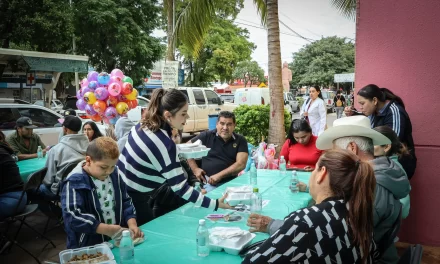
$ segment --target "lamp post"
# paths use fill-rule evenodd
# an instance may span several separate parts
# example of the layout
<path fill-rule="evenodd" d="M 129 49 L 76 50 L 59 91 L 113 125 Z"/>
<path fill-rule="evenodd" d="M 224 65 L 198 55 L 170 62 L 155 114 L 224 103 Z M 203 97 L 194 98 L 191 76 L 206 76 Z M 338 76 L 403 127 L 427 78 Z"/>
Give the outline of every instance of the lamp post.
<path fill-rule="evenodd" d="M 75 83 L 76 93 L 79 89 L 79 78 L 78 73 L 79 72 L 75 71 Z M 76 55 L 76 47 L 75 36 L 73 33 L 72 40 L 72 50 L 74 55 Z M 72 8 L 72 0 L 69 0 L 70 7 Z"/>

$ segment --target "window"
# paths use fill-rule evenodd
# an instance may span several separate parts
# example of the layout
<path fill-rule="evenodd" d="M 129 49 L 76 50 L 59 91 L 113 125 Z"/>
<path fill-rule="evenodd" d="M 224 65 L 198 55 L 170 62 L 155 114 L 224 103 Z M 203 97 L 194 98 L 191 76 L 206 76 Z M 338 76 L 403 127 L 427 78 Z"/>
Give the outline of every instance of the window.
<path fill-rule="evenodd" d="M 205 90 L 205 92 L 208 102 L 208 104 L 215 104 L 217 105 L 219 101 L 218 95 L 212 91 L 208 90 Z"/>
<path fill-rule="evenodd" d="M 16 118 L 14 116 L 10 108 L 0 108 L 0 128 L 1 130 L 5 130 L 14 129 L 15 127 Z"/>
<path fill-rule="evenodd" d="M 36 105 L 43 106 L 44 108 L 44 104 L 42 100 L 39 100 L 34 103 Z"/>
<path fill-rule="evenodd" d="M 193 90 L 194 95 L 195 99 L 197 105 L 205 105 L 206 103 L 204 95 L 202 90 Z"/>
<path fill-rule="evenodd" d="M 39 127 L 53 127 L 60 122 L 58 122 L 59 117 L 47 111 L 41 109 L 33 108 L 19 108 L 17 109 L 21 116 L 25 116 L 31 118 L 34 124 L 35 125 Z"/>
<path fill-rule="evenodd" d="M 148 103 L 149 105 L 148 101 L 142 99 L 138 99 L 138 105 L 143 108 L 144 108 L 148 107 Z"/>

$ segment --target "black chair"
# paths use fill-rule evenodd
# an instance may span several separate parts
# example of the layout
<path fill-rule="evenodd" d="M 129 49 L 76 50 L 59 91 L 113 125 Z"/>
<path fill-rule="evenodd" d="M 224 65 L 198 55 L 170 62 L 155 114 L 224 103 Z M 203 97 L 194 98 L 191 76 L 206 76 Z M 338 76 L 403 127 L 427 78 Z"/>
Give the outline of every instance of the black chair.
<path fill-rule="evenodd" d="M 48 219 L 45 226 L 43 233 L 45 234 L 58 227 L 62 225 L 63 223 L 62 213 L 61 208 L 60 193 L 62 190 L 62 184 L 63 182 L 74 168 L 76 167 L 79 162 L 72 162 L 67 165 L 65 170 L 59 183 L 59 186 L 57 195 L 57 199 L 49 201 L 47 201 L 48 207 L 49 205 L 49 210 L 50 210 L 57 220 L 57 222 L 54 227 L 48 229 L 49 223 L 52 217 L 48 214 Z"/>
<path fill-rule="evenodd" d="M 5 246 L 1 249 L 1 253 L 11 250 L 13 244 L 17 245 L 20 248 L 36 260 L 37 263 L 41 263 L 36 256 L 35 256 L 17 242 L 17 238 L 22 227 L 24 225 L 46 240 L 55 248 L 55 244 L 49 239 L 45 236 L 26 223 L 26 218 L 30 215 L 37 211 L 39 205 L 35 204 L 27 204 L 22 212 L 17 213 L 19 205 L 23 199 L 24 195 L 26 191 L 35 190 L 39 187 L 42 182 L 47 171 L 47 167 L 40 170 L 29 175 L 27 180 L 24 185 L 24 189 L 20 198 L 17 206 L 15 210 L 17 214 L 0 222 L 0 236 L 2 240 L 6 240 Z M 11 224 L 17 221 L 21 223 L 13 239 L 10 238 L 7 234 L 8 229 Z M 43 248 L 43 250 L 47 245 L 47 243 Z"/>
<path fill-rule="evenodd" d="M 422 257 L 423 253 L 423 248 L 421 245 L 417 244 L 415 245 L 411 245 L 404 253 L 399 260 L 398 264 L 420 264 L 421 262 Z"/>

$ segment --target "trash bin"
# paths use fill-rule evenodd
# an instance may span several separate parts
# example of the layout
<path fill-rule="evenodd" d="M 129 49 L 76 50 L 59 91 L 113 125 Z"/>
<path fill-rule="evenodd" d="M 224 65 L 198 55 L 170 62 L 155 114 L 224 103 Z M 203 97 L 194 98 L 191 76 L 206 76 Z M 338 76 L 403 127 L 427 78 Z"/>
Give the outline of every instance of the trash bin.
<path fill-rule="evenodd" d="M 209 130 L 212 130 L 216 128 L 217 118 L 218 120 L 218 114 L 211 114 L 207 116 L 209 117 L 208 120 L 208 126 Z"/>

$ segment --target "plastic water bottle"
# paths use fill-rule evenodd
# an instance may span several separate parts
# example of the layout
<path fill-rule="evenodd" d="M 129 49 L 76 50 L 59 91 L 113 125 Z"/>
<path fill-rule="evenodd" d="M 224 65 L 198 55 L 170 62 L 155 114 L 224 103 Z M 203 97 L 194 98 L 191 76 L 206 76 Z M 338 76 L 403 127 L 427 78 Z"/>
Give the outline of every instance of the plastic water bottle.
<path fill-rule="evenodd" d="M 42 148 L 43 147 L 39 146 L 38 145 L 37 154 L 38 159 L 42 159 L 43 157 L 43 153 Z"/>
<path fill-rule="evenodd" d="M 259 194 L 259 189 L 255 187 L 254 189 L 253 187 L 253 192 L 251 196 L 251 205 L 250 209 L 251 213 L 260 213 L 262 210 L 262 197 L 260 193 Z"/>
<path fill-rule="evenodd" d="M 280 175 L 282 176 L 286 176 L 286 162 L 283 155 L 282 157 L 281 155 L 280 159 L 279 164 Z"/>
<path fill-rule="evenodd" d="M 122 264 L 134 264 L 134 248 L 133 241 L 131 237 L 130 232 L 129 230 L 124 230 L 122 234 L 122 239 L 121 239 L 119 248 L 120 262 Z"/>
<path fill-rule="evenodd" d="M 299 191 L 299 187 L 296 185 L 299 183 L 299 179 L 296 171 L 292 171 L 291 179 L 290 184 L 290 189 L 292 193 L 298 193 Z"/>
<path fill-rule="evenodd" d="M 204 257 L 208 256 L 210 252 L 209 245 L 209 233 L 207 228 L 205 224 L 205 220 L 204 219 L 200 219 L 199 221 L 199 225 L 197 231 L 196 237 L 197 251 L 197 255 L 200 257 Z"/>
<path fill-rule="evenodd" d="M 251 164 L 250 173 L 250 185 L 253 186 L 257 186 L 257 170 L 254 163 Z"/>

